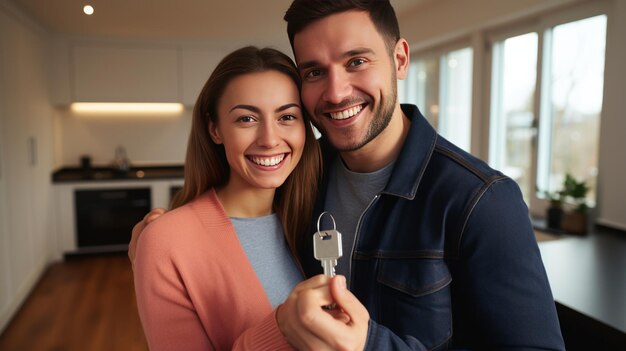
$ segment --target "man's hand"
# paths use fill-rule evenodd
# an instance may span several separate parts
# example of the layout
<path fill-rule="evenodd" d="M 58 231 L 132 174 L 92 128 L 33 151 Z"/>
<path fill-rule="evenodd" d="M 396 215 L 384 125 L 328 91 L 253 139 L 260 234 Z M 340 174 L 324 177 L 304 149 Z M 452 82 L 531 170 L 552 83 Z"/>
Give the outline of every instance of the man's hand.
<path fill-rule="evenodd" d="M 366 342 L 369 322 L 369 315 L 366 309 L 350 291 L 346 289 L 345 277 L 341 276 L 330 278 L 323 275 L 318 275 L 297 285 L 287 299 L 279 308 L 277 312 L 277 322 L 280 329 L 291 345 L 300 350 L 363 350 Z M 327 310 L 322 307 L 334 303 L 338 306 L 332 310 Z"/>
<path fill-rule="evenodd" d="M 157 208 L 152 210 L 139 222 L 133 227 L 131 239 L 129 244 L 128 255 L 132 265 L 134 262 L 137 241 L 141 233 L 148 224 L 155 220 L 166 212 L 166 209 L 161 208 Z"/>

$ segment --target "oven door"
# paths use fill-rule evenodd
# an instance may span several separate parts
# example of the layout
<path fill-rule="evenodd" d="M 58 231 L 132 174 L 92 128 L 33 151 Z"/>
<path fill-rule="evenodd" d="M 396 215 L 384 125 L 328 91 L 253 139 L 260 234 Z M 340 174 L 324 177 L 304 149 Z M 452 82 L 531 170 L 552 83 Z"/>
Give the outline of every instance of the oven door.
<path fill-rule="evenodd" d="M 74 195 L 74 200 L 77 225 L 77 244 L 79 249 L 89 247 L 116 247 L 120 248 L 127 247 L 130 240 L 133 226 L 143 218 L 151 209 L 151 191 L 149 187 L 143 188 L 99 189 L 95 190 L 75 190 Z"/>

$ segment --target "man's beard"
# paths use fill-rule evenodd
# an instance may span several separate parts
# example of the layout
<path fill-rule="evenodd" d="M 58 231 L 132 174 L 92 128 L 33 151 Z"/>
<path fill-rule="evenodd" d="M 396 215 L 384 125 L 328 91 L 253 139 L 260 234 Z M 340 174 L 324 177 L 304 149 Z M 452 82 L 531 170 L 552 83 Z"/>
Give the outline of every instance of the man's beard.
<path fill-rule="evenodd" d="M 391 81 L 391 92 L 386 95 L 382 95 L 378 105 L 375 110 L 372 111 L 372 119 L 365 135 L 362 139 L 352 144 L 343 146 L 335 145 L 329 137 L 328 139 L 338 151 L 345 152 L 356 151 L 368 144 L 385 130 L 389 124 L 393 115 L 397 99 L 397 82 L 395 72 L 393 73 Z M 322 134 L 329 135 L 323 130 L 321 130 Z"/>
<path fill-rule="evenodd" d="M 383 132 L 389 124 L 393 115 L 394 110 L 397 97 L 397 87 L 394 85 L 391 93 L 381 97 L 380 103 L 373 112 L 373 117 L 366 134 L 364 138 L 354 144 L 346 146 L 338 151 L 355 151 L 365 146 Z"/>

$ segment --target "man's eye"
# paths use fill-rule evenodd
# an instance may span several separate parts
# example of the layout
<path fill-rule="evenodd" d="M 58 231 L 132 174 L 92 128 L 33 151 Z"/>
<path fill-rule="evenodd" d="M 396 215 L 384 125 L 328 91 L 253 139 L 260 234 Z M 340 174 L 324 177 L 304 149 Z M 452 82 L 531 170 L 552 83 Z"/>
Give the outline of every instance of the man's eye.
<path fill-rule="evenodd" d="M 349 66 L 350 66 L 354 67 L 359 66 L 365 63 L 366 61 L 367 60 L 360 58 L 358 58 L 351 61 L 350 60 Z"/>
<path fill-rule="evenodd" d="M 312 70 L 306 73 L 305 78 L 315 78 L 321 76 L 321 70 L 319 70 L 315 69 L 317 70 Z"/>

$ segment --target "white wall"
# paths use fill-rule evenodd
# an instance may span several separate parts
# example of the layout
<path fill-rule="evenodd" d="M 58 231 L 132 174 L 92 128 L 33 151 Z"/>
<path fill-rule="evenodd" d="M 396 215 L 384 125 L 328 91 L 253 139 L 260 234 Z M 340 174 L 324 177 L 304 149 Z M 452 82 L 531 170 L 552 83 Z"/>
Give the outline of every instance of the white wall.
<path fill-rule="evenodd" d="M 485 42 L 480 40 L 488 32 L 509 27 L 516 21 L 527 21 L 539 15 L 551 14 L 563 10 L 590 5 L 605 5 L 610 9 L 608 13 L 607 44 L 603 111 L 601 118 L 598 194 L 597 223 L 626 230 L 626 185 L 623 180 L 626 179 L 626 158 L 622 155 L 626 147 L 626 119 L 623 114 L 626 109 L 623 85 L 626 80 L 626 46 L 623 41 L 626 36 L 626 0 L 522 0 L 510 1 L 488 0 L 447 0 L 445 1 L 432 1 L 410 13 L 400 16 L 401 33 L 408 41 L 412 50 L 426 49 L 452 43 L 458 40 L 465 40 L 475 46 Z M 473 145 L 472 151 L 484 159 L 488 140 L 485 125 L 488 121 L 485 117 L 488 110 L 485 106 L 474 106 L 473 110 L 481 128 L 472 131 Z M 487 92 L 479 88 L 485 86 L 480 83 L 474 85 L 474 104 L 484 102 Z M 480 55 L 484 55 L 484 46 L 479 46 L 474 49 Z M 477 139 L 480 145 L 474 147 Z"/>
<path fill-rule="evenodd" d="M 79 165 L 80 156 L 87 154 L 91 156 L 93 165 L 108 165 L 113 161 L 115 148 L 119 145 L 123 145 L 131 162 L 135 164 L 183 164 L 185 156 L 188 135 L 191 127 L 191 110 L 186 108 L 182 114 L 173 116 L 158 116 L 116 115 L 90 116 L 78 115 L 65 108 L 57 108 L 55 114 L 56 144 L 55 167 Z"/>
<path fill-rule="evenodd" d="M 602 224 L 620 229 L 626 230 L 626 159 L 624 152 L 626 148 L 626 100 L 624 90 L 626 79 L 626 1 L 622 0 L 614 0 L 613 9 L 609 15 L 606 58 L 603 113 L 601 123 L 600 137 L 599 174 L 598 222 Z"/>

